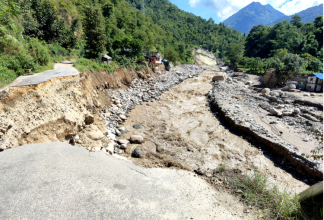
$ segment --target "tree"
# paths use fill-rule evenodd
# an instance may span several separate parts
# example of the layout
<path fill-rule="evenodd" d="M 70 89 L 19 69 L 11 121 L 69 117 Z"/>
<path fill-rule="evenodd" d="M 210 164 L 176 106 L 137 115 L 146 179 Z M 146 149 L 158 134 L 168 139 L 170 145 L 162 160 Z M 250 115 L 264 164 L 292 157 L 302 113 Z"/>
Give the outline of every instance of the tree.
<path fill-rule="evenodd" d="M 320 28 L 323 27 L 323 16 L 322 15 L 317 17 L 316 16 L 314 23 L 314 24 L 316 28 Z"/>
<path fill-rule="evenodd" d="M 105 50 L 106 39 L 104 23 L 102 14 L 98 6 L 91 7 L 86 5 L 85 10 L 85 17 L 83 21 L 83 25 L 86 43 L 85 50 L 86 48 L 86 55 L 90 58 L 94 58 L 99 56 L 97 55 Z"/>
<path fill-rule="evenodd" d="M 230 43 L 226 50 L 225 54 L 228 59 L 229 59 L 231 64 L 237 66 L 238 62 L 242 59 L 244 50 L 244 45 L 239 43 Z"/>
<path fill-rule="evenodd" d="M 311 70 L 311 71 L 316 72 L 322 73 L 323 71 L 323 65 L 322 61 L 321 61 L 317 59 L 312 59 L 309 64 L 309 66 Z"/>
<path fill-rule="evenodd" d="M 292 78 L 297 75 L 301 73 L 302 70 L 305 63 L 305 60 L 294 54 L 289 53 L 285 55 L 281 61 L 279 58 L 275 58 L 272 63 L 272 67 L 276 69 L 276 75 L 280 84 L 284 84 L 287 80 Z"/>
<path fill-rule="evenodd" d="M 290 23 L 294 25 L 294 26 L 298 26 L 299 24 L 302 20 L 302 18 L 298 15 L 294 15 L 291 19 Z"/>
<path fill-rule="evenodd" d="M 64 21 L 58 18 L 58 15 L 53 5 L 47 0 L 43 1 L 35 0 L 29 1 L 22 1 L 23 15 L 24 18 L 22 23 L 24 28 L 24 34 L 34 38 L 38 38 L 49 43 L 58 40 L 58 42 L 63 35 L 64 31 Z"/>
<path fill-rule="evenodd" d="M 167 47 L 164 53 L 164 58 L 171 62 L 172 62 L 175 66 L 178 60 L 179 55 L 178 54 L 174 49 L 175 48 L 168 46 L 170 47 Z"/>

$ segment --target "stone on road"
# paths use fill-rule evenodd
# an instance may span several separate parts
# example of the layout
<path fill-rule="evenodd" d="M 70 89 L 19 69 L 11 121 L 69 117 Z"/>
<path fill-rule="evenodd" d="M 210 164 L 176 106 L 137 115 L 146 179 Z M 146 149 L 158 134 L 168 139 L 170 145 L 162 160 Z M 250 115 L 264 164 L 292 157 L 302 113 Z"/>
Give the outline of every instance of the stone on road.
<path fill-rule="evenodd" d="M 180 170 L 154 169 L 144 169 L 129 162 L 111 157 L 101 152 L 90 153 L 84 148 L 70 145 L 66 143 L 46 143 L 21 146 L 0 153 L 0 180 L 1 184 L 0 191 L 0 219 L 141 219 L 238 219 L 232 215 L 224 208 L 218 206 L 216 211 L 217 196 L 215 191 L 203 180 L 186 171 Z"/>

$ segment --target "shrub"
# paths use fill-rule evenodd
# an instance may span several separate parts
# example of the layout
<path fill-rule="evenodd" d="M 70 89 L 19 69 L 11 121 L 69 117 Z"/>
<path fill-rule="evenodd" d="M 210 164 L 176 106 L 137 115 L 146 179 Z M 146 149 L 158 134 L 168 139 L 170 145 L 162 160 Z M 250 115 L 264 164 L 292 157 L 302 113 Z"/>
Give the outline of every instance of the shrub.
<path fill-rule="evenodd" d="M 17 76 L 15 72 L 14 71 L 2 66 L 0 66 L 0 87 L 2 87 L 6 84 L 10 83 L 15 80 Z"/>
<path fill-rule="evenodd" d="M 25 73 L 25 69 L 35 69 L 37 65 L 36 64 L 33 58 L 26 54 L 26 52 L 22 50 L 22 51 L 18 52 L 20 53 L 16 56 L 11 56 L 7 55 L 3 56 L 0 58 L 0 62 L 2 65 L 2 66 L 14 71 L 14 73 L 15 71 L 17 76 L 23 75 Z"/>
<path fill-rule="evenodd" d="M 47 65 L 51 59 L 48 49 L 42 42 L 35 38 L 31 38 L 28 44 L 29 51 L 39 65 Z"/>

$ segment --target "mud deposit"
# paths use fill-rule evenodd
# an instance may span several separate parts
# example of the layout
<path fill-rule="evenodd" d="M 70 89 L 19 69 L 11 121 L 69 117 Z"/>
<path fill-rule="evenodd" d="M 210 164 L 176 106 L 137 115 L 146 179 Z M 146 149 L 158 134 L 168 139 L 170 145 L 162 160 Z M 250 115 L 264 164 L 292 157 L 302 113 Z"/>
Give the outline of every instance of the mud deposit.
<path fill-rule="evenodd" d="M 130 113 L 130 118 L 122 125 L 129 131 L 118 139 L 129 139 L 131 135 L 142 135 L 146 141 L 140 145 L 128 145 L 126 150 L 120 154 L 129 158 L 134 164 L 146 167 L 172 167 L 195 171 L 197 174 L 212 177 L 219 166 L 225 165 L 225 169 L 234 169 L 241 173 L 251 172 L 252 166 L 268 176 L 270 181 L 289 191 L 299 193 L 308 187 L 308 185 L 299 180 L 306 177 L 298 177 L 299 179 L 279 167 L 275 162 L 275 158 L 269 153 L 263 151 L 252 145 L 242 137 L 235 135 L 220 122 L 212 111 L 206 100 L 206 94 L 212 89 L 211 80 L 214 74 L 213 70 L 206 70 L 197 77 L 191 78 L 174 87 L 160 96 L 161 100 L 144 103 L 135 107 Z M 141 152 L 143 158 L 138 159 L 130 157 L 135 148 Z M 135 129 L 133 126 L 137 124 L 144 126 L 144 129 Z M 306 178 L 302 181 L 308 181 Z"/>

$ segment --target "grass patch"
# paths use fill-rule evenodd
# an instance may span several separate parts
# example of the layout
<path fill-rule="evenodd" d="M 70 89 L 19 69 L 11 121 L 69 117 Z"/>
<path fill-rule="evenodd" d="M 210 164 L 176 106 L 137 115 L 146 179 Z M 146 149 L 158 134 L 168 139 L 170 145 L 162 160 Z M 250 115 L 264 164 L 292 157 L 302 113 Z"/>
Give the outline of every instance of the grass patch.
<path fill-rule="evenodd" d="M 218 173 L 221 173 L 225 171 L 225 163 L 220 163 L 216 169 L 217 174 Z"/>
<path fill-rule="evenodd" d="M 197 52 L 197 54 L 202 55 L 207 57 L 207 55 L 206 54 Z"/>
<path fill-rule="evenodd" d="M 289 193 L 285 191 L 280 191 L 277 186 L 270 186 L 267 177 L 255 170 L 252 175 L 245 175 L 237 179 L 233 182 L 235 191 L 239 193 L 242 197 L 245 202 L 249 205 L 254 206 L 262 210 L 265 219 L 304 219 L 302 220 L 311 219 L 323 219 L 323 202 L 321 197 L 321 201 L 316 200 L 312 199 L 307 202 L 300 203 L 298 200 L 298 195 Z"/>
<path fill-rule="evenodd" d="M 113 62 L 110 64 L 106 64 L 97 62 L 94 60 L 92 60 L 84 58 L 80 58 L 74 62 L 73 66 L 81 72 L 85 72 L 86 70 L 95 71 L 105 71 L 108 73 L 113 73 L 118 66 L 117 63 Z"/>

